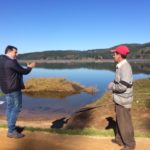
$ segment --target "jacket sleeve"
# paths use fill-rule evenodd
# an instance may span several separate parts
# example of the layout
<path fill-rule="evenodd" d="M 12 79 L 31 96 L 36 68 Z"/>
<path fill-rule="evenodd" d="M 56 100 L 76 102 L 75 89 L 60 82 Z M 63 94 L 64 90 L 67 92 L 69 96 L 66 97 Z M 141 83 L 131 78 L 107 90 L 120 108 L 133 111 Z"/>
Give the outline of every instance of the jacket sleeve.
<path fill-rule="evenodd" d="M 26 67 L 28 68 L 24 68 L 16 61 L 18 60 L 13 60 L 10 66 L 10 70 L 11 69 L 15 71 L 18 72 L 18 73 L 23 75 L 24 74 L 25 75 L 31 72 L 32 68 Z"/>
<path fill-rule="evenodd" d="M 123 93 L 127 90 L 127 86 L 124 85 L 120 82 L 116 82 L 118 83 L 114 83 L 112 91 L 115 93 Z"/>

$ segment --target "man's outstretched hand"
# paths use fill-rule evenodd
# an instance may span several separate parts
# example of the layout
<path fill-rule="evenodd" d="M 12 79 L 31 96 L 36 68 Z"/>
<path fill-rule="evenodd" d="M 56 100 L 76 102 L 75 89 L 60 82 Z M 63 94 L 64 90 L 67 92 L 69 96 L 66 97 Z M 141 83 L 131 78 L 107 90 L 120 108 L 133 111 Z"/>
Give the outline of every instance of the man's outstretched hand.
<path fill-rule="evenodd" d="M 31 63 L 27 63 L 27 67 L 32 68 L 34 68 L 36 64 L 37 63 L 33 62 Z"/>

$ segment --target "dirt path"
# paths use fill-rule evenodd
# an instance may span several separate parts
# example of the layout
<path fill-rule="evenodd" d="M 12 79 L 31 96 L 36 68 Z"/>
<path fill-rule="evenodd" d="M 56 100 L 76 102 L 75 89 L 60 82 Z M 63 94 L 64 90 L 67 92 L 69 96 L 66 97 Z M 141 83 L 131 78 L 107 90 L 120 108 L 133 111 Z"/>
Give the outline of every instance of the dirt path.
<path fill-rule="evenodd" d="M 111 138 L 99 137 L 80 136 L 62 135 L 54 134 L 43 132 L 23 132 L 27 135 L 24 138 L 20 139 L 11 139 L 6 137 L 6 129 L 0 129 L 0 150 L 118 150 L 122 147 L 120 147 L 110 142 Z M 136 150 L 149 150 L 150 148 L 150 139 L 146 138 L 136 138 L 137 146 Z"/>

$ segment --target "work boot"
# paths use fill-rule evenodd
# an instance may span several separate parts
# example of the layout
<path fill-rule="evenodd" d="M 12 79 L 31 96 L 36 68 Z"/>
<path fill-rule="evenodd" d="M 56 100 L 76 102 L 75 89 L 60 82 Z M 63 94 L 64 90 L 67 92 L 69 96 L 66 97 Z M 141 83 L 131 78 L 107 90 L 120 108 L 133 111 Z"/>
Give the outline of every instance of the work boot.
<path fill-rule="evenodd" d="M 119 150 L 134 150 L 134 148 L 131 148 L 127 146 L 125 146 Z"/>
<path fill-rule="evenodd" d="M 7 134 L 7 137 L 12 138 L 21 138 L 25 136 L 24 134 L 18 133 L 16 130 L 11 133 L 9 131 Z"/>

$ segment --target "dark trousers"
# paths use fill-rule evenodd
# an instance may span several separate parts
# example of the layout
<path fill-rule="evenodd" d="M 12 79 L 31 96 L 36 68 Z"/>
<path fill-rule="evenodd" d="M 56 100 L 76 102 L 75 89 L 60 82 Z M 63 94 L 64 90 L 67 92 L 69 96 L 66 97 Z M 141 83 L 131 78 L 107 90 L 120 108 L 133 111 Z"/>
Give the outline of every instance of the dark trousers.
<path fill-rule="evenodd" d="M 135 146 L 134 131 L 133 127 L 132 122 L 130 111 L 130 109 L 125 108 L 122 106 L 117 104 L 115 105 L 116 117 L 116 141 L 117 141 L 125 146 L 130 147 L 128 148 L 133 148 L 134 150 Z"/>

